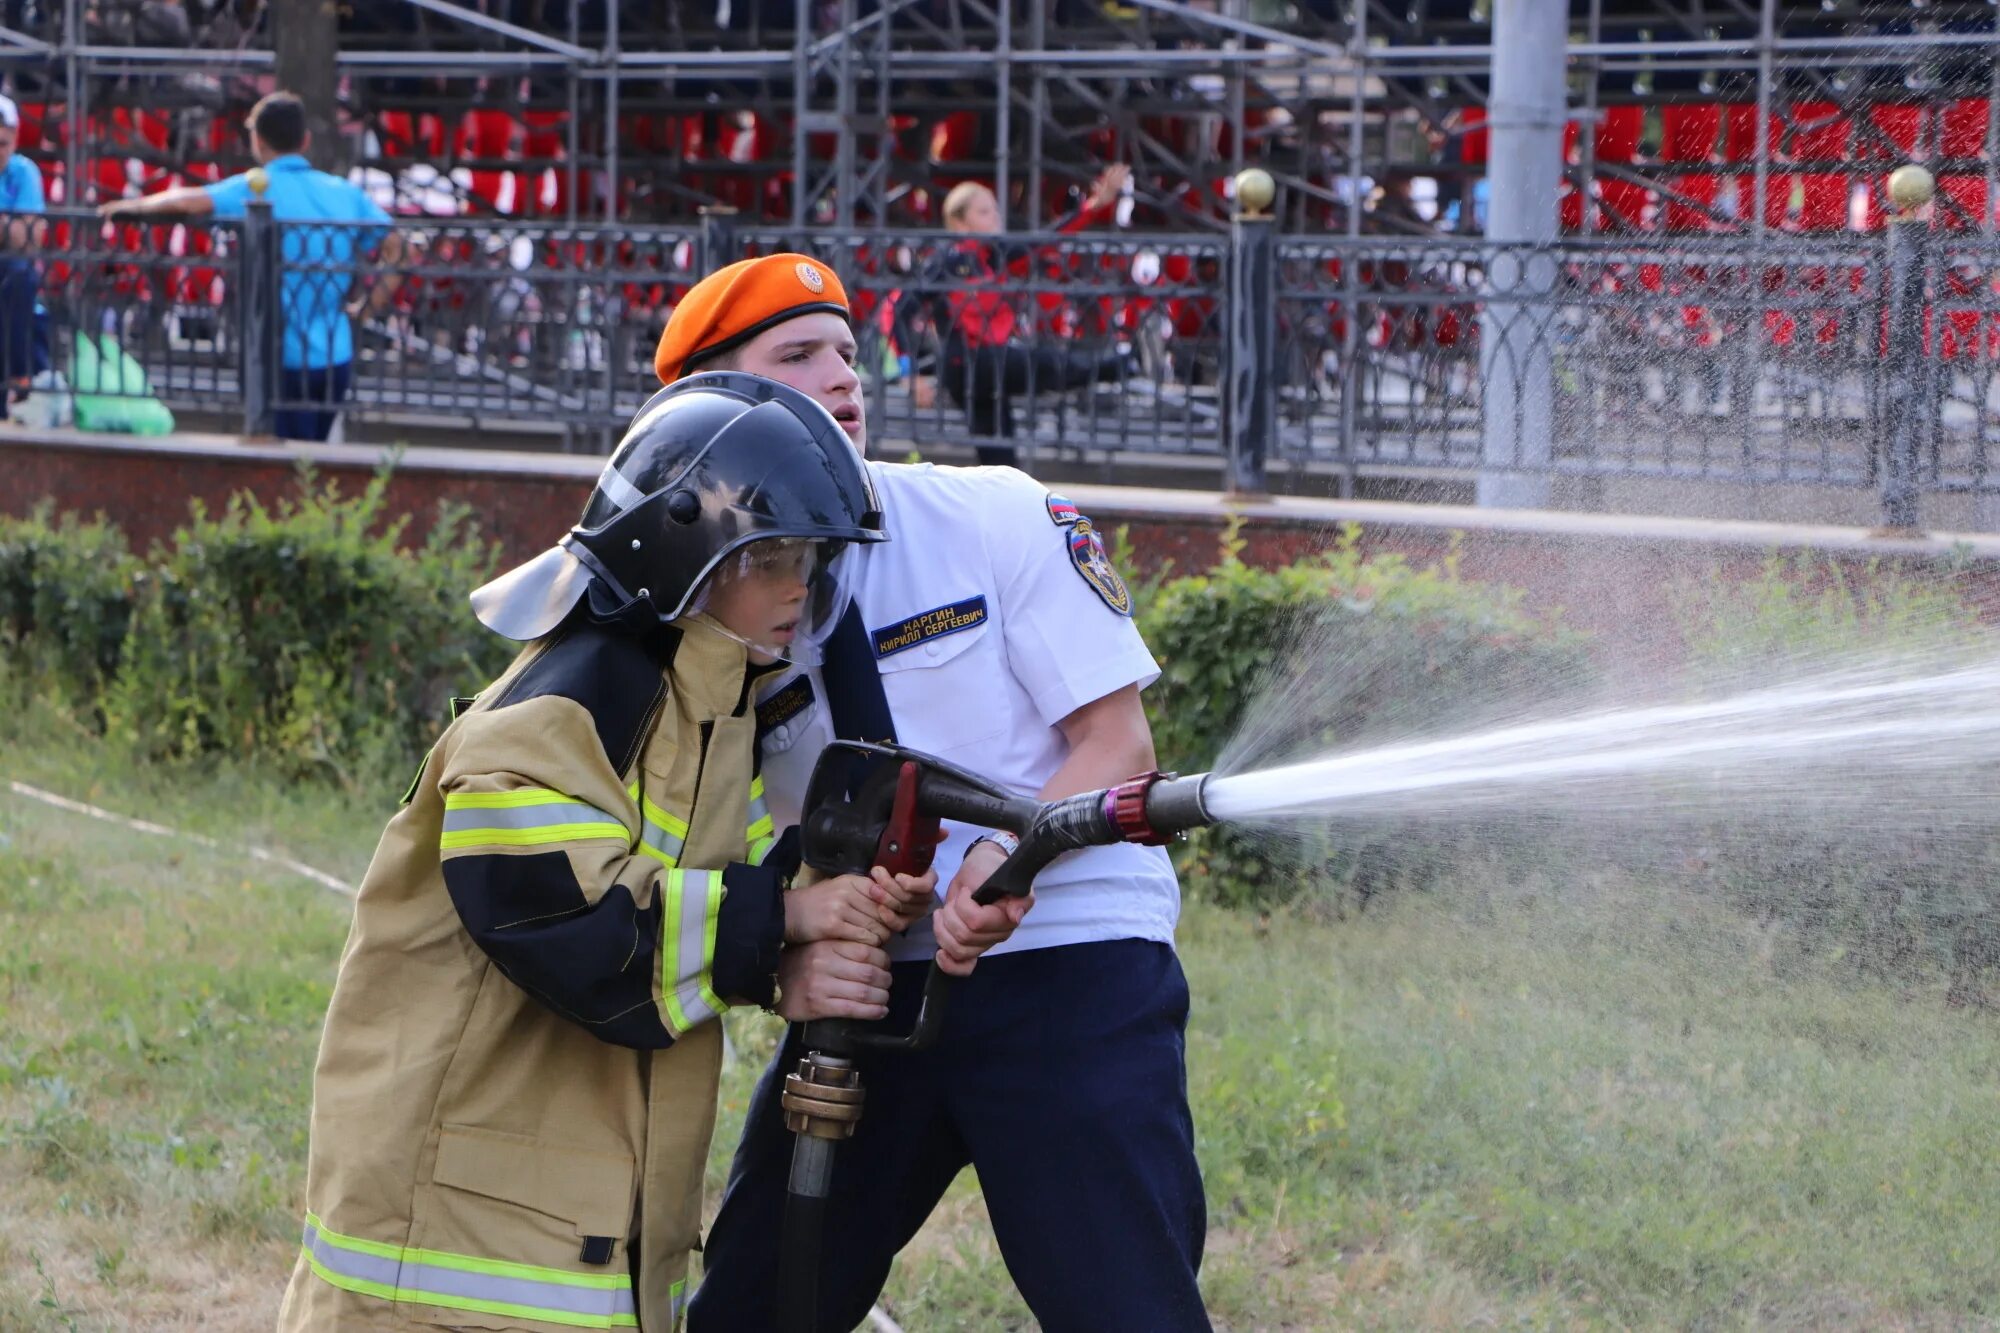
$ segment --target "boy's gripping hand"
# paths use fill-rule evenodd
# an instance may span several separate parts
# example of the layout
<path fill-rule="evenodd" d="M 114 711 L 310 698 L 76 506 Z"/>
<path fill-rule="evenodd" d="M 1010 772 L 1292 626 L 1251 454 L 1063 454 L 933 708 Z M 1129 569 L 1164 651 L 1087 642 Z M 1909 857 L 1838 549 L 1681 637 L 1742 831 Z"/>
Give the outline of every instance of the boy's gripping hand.
<path fill-rule="evenodd" d="M 933 869 L 917 876 L 893 874 L 878 865 L 872 872 L 874 899 L 882 921 L 897 933 L 906 930 L 929 914 L 936 905 L 935 891 L 938 877 Z"/>
<path fill-rule="evenodd" d="M 887 955 L 879 947 L 842 940 L 823 940 L 812 943 L 790 946 L 781 951 L 777 975 L 780 994 L 774 1010 L 789 1022 L 807 1022 L 828 1018 L 879 1019 L 886 1016 L 891 982 Z"/>
<path fill-rule="evenodd" d="M 892 932 L 876 903 L 881 892 L 869 876 L 845 875 L 822 880 L 808 886 L 795 887 L 784 893 L 784 944 L 800 945 L 829 940 L 846 941 L 874 947 L 886 941 Z"/>
<path fill-rule="evenodd" d="M 869 877 L 855 875 L 839 876 L 789 890 L 785 895 L 785 944 L 794 945 L 823 940 L 844 940 L 873 946 L 906 929 L 930 910 L 937 877 L 933 871 L 920 876 L 893 875 L 878 866 Z"/>

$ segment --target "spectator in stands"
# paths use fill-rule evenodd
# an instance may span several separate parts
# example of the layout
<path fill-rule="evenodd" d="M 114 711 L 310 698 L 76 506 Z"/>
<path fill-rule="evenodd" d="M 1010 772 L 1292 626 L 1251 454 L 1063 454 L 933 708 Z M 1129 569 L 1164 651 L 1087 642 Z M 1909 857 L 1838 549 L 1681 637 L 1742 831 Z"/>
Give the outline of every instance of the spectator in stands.
<path fill-rule="evenodd" d="M 942 253 L 927 284 L 934 325 L 941 341 L 941 369 L 944 387 L 978 435 L 1009 439 L 1015 434 L 1011 397 L 1029 392 L 1054 393 L 1119 378 L 1127 372 L 1130 356 L 1126 350 L 1095 352 L 1049 342 L 1020 327 L 1021 315 L 1002 288 L 1016 256 L 996 240 L 1006 229 L 999 203 L 991 188 L 967 181 L 949 191 L 942 210 L 946 228 L 964 238 Z M 1131 172 L 1123 164 L 1108 167 L 1094 182 L 1080 210 L 1056 229 L 1069 233 L 1113 216 Z M 981 464 L 1011 466 L 1017 462 L 1012 445 L 980 445 L 976 451 Z"/>
<path fill-rule="evenodd" d="M 386 271 L 401 262 L 404 242 L 388 216 L 363 190 L 337 177 L 313 169 L 304 155 L 310 143 L 304 105 L 294 93 L 274 92 L 254 105 L 248 123 L 251 150 L 259 168 L 213 184 L 172 189 L 149 197 L 115 201 L 99 207 L 103 216 L 119 219 L 178 214 L 234 219 L 243 217 L 252 198 L 260 195 L 271 204 L 274 217 L 283 224 L 283 274 L 280 297 L 283 350 L 276 429 L 282 439 L 325 440 L 351 385 L 354 346 L 350 315 L 362 313 L 364 303 L 346 304 L 356 258 L 372 255 Z M 385 308 L 400 282 L 400 274 L 384 271 L 370 289 L 364 305 L 372 313 Z"/>
<path fill-rule="evenodd" d="M 193 43 L 189 14 L 181 0 L 96 0 L 83 9 L 86 37 L 95 44 L 174 49 L 185 48 Z"/>
<path fill-rule="evenodd" d="M 15 151 L 20 124 L 19 108 L 12 99 L 0 95 L 0 214 L 5 216 L 5 254 L 0 256 L 0 370 L 6 377 L 7 392 L 0 394 L 0 420 L 5 418 L 7 405 L 27 395 L 34 370 L 34 331 L 38 276 L 34 255 L 45 236 L 46 223 L 32 216 L 45 212 L 41 173 L 31 160 Z"/>
<path fill-rule="evenodd" d="M 1433 230 L 1420 211 L 1415 196 L 1415 176 L 1408 171 L 1394 170 L 1372 191 L 1362 225 L 1363 231 L 1370 234 L 1405 235 L 1425 234 Z"/>

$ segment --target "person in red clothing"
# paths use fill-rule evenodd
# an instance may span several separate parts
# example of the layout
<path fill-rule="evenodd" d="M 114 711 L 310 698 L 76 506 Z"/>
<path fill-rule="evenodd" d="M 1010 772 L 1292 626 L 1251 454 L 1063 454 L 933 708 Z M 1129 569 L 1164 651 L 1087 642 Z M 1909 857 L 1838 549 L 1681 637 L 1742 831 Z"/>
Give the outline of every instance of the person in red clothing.
<path fill-rule="evenodd" d="M 1091 351 L 1036 337 L 1004 289 L 1011 257 L 996 240 L 1006 229 L 998 199 L 986 185 L 966 181 L 949 192 L 942 209 L 946 229 L 962 237 L 939 256 L 929 302 L 942 350 L 938 370 L 944 386 L 977 435 L 1009 439 L 1015 434 L 1011 397 L 1030 392 L 1053 393 L 1117 379 L 1126 373 L 1131 360 L 1127 350 Z M 1080 210 L 1056 229 L 1071 233 L 1112 217 L 1131 172 L 1123 164 L 1109 167 L 1095 180 Z M 1012 445 L 979 445 L 976 451 L 981 464 L 1014 466 L 1018 459 Z"/>

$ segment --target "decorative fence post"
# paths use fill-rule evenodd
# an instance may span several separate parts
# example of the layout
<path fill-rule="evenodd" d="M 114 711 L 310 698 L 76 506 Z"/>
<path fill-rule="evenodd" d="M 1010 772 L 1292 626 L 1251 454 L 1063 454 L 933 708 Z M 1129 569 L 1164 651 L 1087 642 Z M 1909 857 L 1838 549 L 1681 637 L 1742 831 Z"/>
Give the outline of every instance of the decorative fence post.
<path fill-rule="evenodd" d="M 738 258 L 738 247 L 735 233 L 737 210 L 730 206 L 714 205 L 700 208 L 699 278 L 713 272 Z"/>
<path fill-rule="evenodd" d="M 1225 427 L 1228 453 L 1227 490 L 1233 494 L 1261 494 L 1267 491 L 1267 464 L 1276 447 L 1275 383 L 1277 294 L 1275 275 L 1276 236 L 1271 206 L 1275 196 L 1275 183 L 1269 173 L 1253 167 L 1237 176 L 1228 261 Z"/>
<path fill-rule="evenodd" d="M 243 301 L 240 369 L 243 397 L 243 434 L 256 439 L 274 436 L 276 404 L 282 348 L 281 237 L 270 203 L 263 197 L 268 182 L 261 168 L 251 172 L 249 183 L 253 196 L 246 209 L 242 232 L 239 279 Z"/>
<path fill-rule="evenodd" d="M 1888 253 L 1885 367 L 1888 379 L 1884 396 L 1888 427 L 1881 479 L 1883 529 L 1896 533 L 1916 532 L 1920 521 L 1920 474 L 1922 459 L 1935 442 L 1938 419 L 1936 356 L 1925 346 L 1928 298 L 1929 218 L 1926 209 L 1936 188 L 1929 170 L 1908 163 L 1890 174 L 1887 187 L 1895 211 L 1888 228 Z"/>

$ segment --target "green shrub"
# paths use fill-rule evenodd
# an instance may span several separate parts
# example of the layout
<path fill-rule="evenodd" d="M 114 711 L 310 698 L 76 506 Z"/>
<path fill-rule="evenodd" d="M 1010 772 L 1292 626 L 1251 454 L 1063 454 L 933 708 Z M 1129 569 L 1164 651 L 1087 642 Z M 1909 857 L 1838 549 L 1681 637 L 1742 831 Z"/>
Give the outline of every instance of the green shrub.
<path fill-rule="evenodd" d="M 70 710 L 92 714 L 105 685 L 119 667 L 137 585 L 144 578 L 142 567 L 130 552 L 123 533 L 100 517 L 84 521 L 74 515 L 52 516 L 52 505 L 42 504 L 28 518 L 0 518 L 0 657 L 15 685 L 36 691 Z"/>
<path fill-rule="evenodd" d="M 374 781 L 411 761 L 441 728 L 449 695 L 484 683 L 510 656 L 511 648 L 477 625 L 465 598 L 493 566 L 495 552 L 472 533 L 463 510 L 447 508 L 421 547 L 398 550 L 408 518 L 383 522 L 386 472 L 350 499 L 304 475 L 301 497 L 269 510 L 247 494 L 234 497 L 219 517 L 198 505 L 140 585 L 121 668 L 103 696 L 107 730 L 153 757 L 187 759 L 214 752 L 256 753 L 291 775 L 321 773 L 349 782 Z"/>
<path fill-rule="evenodd" d="M 1819 554 L 1771 554 L 1755 578 L 1728 582 L 1718 573 L 1674 587 L 1672 601 L 1697 672 L 1711 677 L 1766 676 L 1774 665 L 1803 665 L 1856 653 L 1916 653 L 1964 648 L 1984 633 L 1977 610 L 1956 588 L 1950 567 L 1916 573 L 1872 559 L 1856 567 Z"/>
<path fill-rule="evenodd" d="M 1366 556 L 1359 550 L 1359 528 L 1350 524 L 1330 551 L 1283 568 L 1265 571 L 1243 564 L 1234 530 L 1225 537 L 1222 561 L 1209 573 L 1172 579 L 1153 590 L 1140 611 L 1140 626 L 1164 673 L 1145 695 L 1162 764 L 1182 771 L 1276 764 L 1331 749 L 1467 726 L 1530 701 L 1542 703 L 1588 684 L 1589 665 L 1582 637 L 1524 609 L 1520 592 L 1461 580 L 1454 559 L 1423 569 L 1394 554 Z M 1453 843 L 1412 839 L 1403 832 L 1343 825 L 1334 843 L 1215 828 L 1193 835 L 1181 854 L 1211 896 L 1228 905 L 1267 907 L 1292 901 L 1309 885 L 1347 897 L 1430 883 L 1457 859 Z"/>

